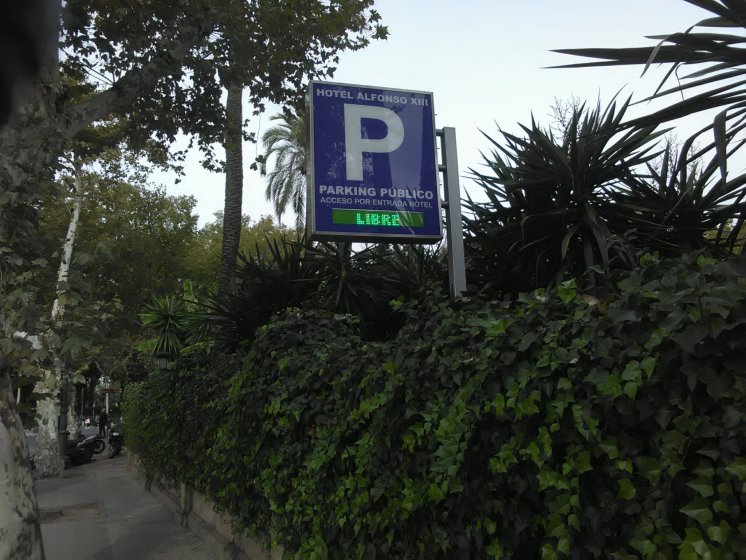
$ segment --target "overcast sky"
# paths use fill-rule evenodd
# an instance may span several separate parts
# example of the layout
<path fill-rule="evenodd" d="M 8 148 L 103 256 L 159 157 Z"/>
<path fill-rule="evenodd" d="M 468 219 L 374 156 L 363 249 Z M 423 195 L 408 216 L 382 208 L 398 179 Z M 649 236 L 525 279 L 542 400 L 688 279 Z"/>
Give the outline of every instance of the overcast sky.
<path fill-rule="evenodd" d="M 462 188 L 477 196 L 467 177 L 469 168 L 480 166 L 480 151 L 489 149 L 480 129 L 494 137 L 500 128 L 515 132 L 518 123 L 529 123 L 532 113 L 540 122 L 547 122 L 554 99 L 567 100 L 573 96 L 594 103 L 600 98 L 605 103 L 621 90 L 621 97 L 641 98 L 650 93 L 662 72 L 640 79 L 641 68 L 550 69 L 546 67 L 575 62 L 572 57 L 549 52 L 557 48 L 646 46 L 655 43 L 643 37 L 682 31 L 709 14 L 681 0 L 521 0 L 377 0 L 375 4 L 390 32 L 388 40 L 373 44 L 361 51 L 343 54 L 333 81 L 357 84 L 433 92 L 437 127 L 456 127 Z M 181 183 L 175 186 L 171 177 L 160 175 L 155 181 L 165 183 L 170 194 L 195 196 L 201 225 L 211 220 L 215 212 L 223 209 L 224 177 L 201 169 L 195 154 Z M 254 218 L 273 213 L 269 204 L 264 200 L 265 180 L 248 167 L 261 147 L 246 143 L 244 155 L 246 168 L 243 212 Z M 253 121 L 249 129 L 262 135 L 275 111 L 270 107 L 267 113 Z M 286 216 L 287 224 L 294 221 L 293 216 Z"/>

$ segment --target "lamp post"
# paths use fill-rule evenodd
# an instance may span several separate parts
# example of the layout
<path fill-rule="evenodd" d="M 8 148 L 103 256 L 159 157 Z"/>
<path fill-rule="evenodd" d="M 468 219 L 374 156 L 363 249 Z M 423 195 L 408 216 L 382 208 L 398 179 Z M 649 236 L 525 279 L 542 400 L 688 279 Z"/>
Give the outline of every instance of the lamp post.
<path fill-rule="evenodd" d="M 158 369 L 162 371 L 167 369 L 169 361 L 169 353 L 163 350 L 160 350 L 155 354 L 156 362 Z"/>

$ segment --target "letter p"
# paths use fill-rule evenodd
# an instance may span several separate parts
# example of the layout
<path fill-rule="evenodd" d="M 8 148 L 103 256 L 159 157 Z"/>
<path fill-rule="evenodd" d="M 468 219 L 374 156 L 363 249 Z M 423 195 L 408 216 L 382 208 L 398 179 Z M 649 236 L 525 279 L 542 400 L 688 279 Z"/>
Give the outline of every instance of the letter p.
<path fill-rule="evenodd" d="M 403 123 L 399 116 L 392 110 L 382 107 L 352 104 L 344 104 L 345 145 L 346 167 L 347 180 L 363 181 L 363 153 L 387 153 L 395 151 L 402 144 L 404 137 L 404 130 Z M 377 139 L 362 138 L 362 118 L 379 120 L 385 123 L 387 127 L 387 134 L 383 138 Z"/>

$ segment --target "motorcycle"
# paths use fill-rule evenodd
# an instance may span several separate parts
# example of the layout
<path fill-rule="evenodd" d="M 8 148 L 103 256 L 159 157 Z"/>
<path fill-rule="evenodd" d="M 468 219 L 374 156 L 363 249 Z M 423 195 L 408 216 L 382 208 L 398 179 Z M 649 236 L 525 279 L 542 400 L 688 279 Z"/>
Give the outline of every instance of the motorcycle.
<path fill-rule="evenodd" d="M 72 465 L 76 467 L 89 462 L 92 460 L 94 452 L 94 442 L 88 438 L 85 438 L 85 440 L 80 442 L 74 441 L 69 441 L 67 444 L 67 455 Z"/>
<path fill-rule="evenodd" d="M 117 428 L 112 428 L 110 432 L 109 439 L 109 448 L 108 457 L 113 458 L 121 452 L 124 442 L 124 435 L 121 429 Z"/>
<path fill-rule="evenodd" d="M 106 444 L 104 437 L 99 434 L 92 435 L 86 436 L 79 432 L 78 438 L 76 443 L 81 444 L 90 444 L 92 448 L 93 454 L 99 454 L 103 452 L 105 448 Z"/>

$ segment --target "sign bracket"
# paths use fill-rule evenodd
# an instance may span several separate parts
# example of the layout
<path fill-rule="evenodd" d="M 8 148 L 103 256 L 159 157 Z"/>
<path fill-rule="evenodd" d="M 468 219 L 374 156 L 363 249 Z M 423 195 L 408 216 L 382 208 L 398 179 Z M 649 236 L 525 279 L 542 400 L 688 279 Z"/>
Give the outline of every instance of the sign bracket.
<path fill-rule="evenodd" d="M 441 138 L 441 148 L 443 163 L 438 166 L 444 177 L 444 198 L 440 206 L 446 210 L 446 221 L 450 290 L 452 298 L 457 299 L 463 296 L 466 291 L 465 257 L 462 226 L 462 219 L 460 199 L 461 195 L 460 191 L 459 174 L 455 128 L 451 127 L 444 127 L 436 131 L 437 136 Z"/>

